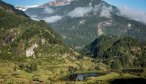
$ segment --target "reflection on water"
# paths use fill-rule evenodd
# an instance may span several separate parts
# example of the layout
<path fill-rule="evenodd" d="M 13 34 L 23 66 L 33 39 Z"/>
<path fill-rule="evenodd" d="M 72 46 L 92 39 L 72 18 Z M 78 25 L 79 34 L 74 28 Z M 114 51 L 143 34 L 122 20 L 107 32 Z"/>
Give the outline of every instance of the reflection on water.
<path fill-rule="evenodd" d="M 96 77 L 104 74 L 99 73 L 91 72 L 89 73 L 80 73 L 72 74 L 68 76 L 68 80 L 73 81 L 82 81 L 86 79 L 87 78 L 92 77 Z"/>
<path fill-rule="evenodd" d="M 84 79 L 84 74 L 78 74 L 76 80 L 78 80 L 83 81 Z"/>
<path fill-rule="evenodd" d="M 86 78 L 91 77 L 95 77 L 99 75 L 96 73 L 83 73 L 81 74 L 79 73 L 76 78 L 76 80 L 82 81 Z"/>

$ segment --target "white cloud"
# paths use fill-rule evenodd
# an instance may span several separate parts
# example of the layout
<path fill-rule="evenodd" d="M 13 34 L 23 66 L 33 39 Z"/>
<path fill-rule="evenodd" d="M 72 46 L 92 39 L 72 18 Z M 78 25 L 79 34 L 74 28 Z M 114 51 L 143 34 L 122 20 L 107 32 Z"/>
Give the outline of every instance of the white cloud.
<path fill-rule="evenodd" d="M 30 8 L 34 8 L 40 6 L 38 5 L 33 5 L 31 6 L 16 6 L 15 8 L 19 10 L 25 11 Z"/>
<path fill-rule="evenodd" d="M 78 7 L 68 13 L 67 15 L 71 17 L 71 18 L 78 17 L 83 17 L 87 14 L 93 10 L 93 7 L 89 6 L 90 7 Z"/>
<path fill-rule="evenodd" d="M 29 6 L 25 6 L 25 7 L 32 8 L 38 7 L 40 5 L 33 5 Z"/>
<path fill-rule="evenodd" d="M 27 15 L 30 16 L 32 20 L 40 21 L 39 20 L 37 15 L 36 15 Z"/>
<path fill-rule="evenodd" d="M 64 17 L 62 16 L 56 15 L 54 16 L 46 17 L 41 20 L 44 20 L 48 23 L 54 23 L 62 19 Z"/>
<path fill-rule="evenodd" d="M 50 13 L 48 14 L 53 13 L 54 13 L 54 10 L 48 7 L 43 10 L 44 12 L 45 13 Z"/>
<path fill-rule="evenodd" d="M 128 17 L 129 19 L 133 19 L 133 20 L 141 22 L 146 24 L 146 12 L 144 11 L 133 9 L 126 7 L 128 6 L 122 6 L 124 7 L 119 7 L 120 11 L 121 12 L 117 14 L 121 16 Z"/>
<path fill-rule="evenodd" d="M 111 6 L 107 7 L 108 6 L 103 5 L 101 9 L 100 16 L 103 17 L 111 18 L 112 7 Z"/>

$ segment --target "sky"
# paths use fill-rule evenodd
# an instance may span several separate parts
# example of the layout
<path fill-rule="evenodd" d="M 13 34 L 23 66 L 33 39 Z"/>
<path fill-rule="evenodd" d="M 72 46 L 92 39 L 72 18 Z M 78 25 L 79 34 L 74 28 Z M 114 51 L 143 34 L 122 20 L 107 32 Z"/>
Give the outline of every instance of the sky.
<path fill-rule="evenodd" d="M 145 3 L 146 5 L 146 0 L 103 0 L 111 4 L 119 7 L 120 6 L 127 6 L 131 8 L 141 10 L 145 10 L 146 12 L 146 7 Z M 2 0 L 6 2 L 7 2 L 16 6 L 27 6 L 36 5 L 40 5 L 50 1 L 53 1 L 51 0 Z"/>
<path fill-rule="evenodd" d="M 107 2 L 108 2 L 108 3 L 113 5 L 119 8 L 120 10 L 120 14 L 117 14 L 125 17 L 129 17 L 128 18 L 136 21 L 141 22 L 145 24 L 146 24 L 146 7 L 145 3 L 146 5 L 146 0 L 103 0 Z"/>
<path fill-rule="evenodd" d="M 37 5 L 41 5 L 47 2 L 51 1 L 53 0 L 2 0 L 4 1 L 15 6 L 26 6 Z"/>
<path fill-rule="evenodd" d="M 103 0 L 107 2 L 108 2 L 108 3 L 118 7 L 126 6 L 130 8 L 138 10 L 142 10 L 146 11 L 146 0 Z"/>

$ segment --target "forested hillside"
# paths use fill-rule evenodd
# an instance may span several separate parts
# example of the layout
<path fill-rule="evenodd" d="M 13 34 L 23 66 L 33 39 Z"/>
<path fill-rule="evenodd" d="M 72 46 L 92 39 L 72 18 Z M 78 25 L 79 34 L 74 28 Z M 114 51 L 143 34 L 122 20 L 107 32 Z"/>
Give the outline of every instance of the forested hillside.
<path fill-rule="evenodd" d="M 127 37 L 119 38 L 115 36 L 108 36 L 102 35 L 104 36 L 101 36 L 89 45 L 88 46 L 84 48 L 83 53 L 86 54 L 90 55 L 91 56 L 95 59 L 97 60 L 95 61 L 101 61 L 108 65 L 109 66 L 113 69 L 132 68 L 141 68 L 145 66 L 146 66 L 145 63 L 146 62 L 145 58 L 146 60 L 145 53 L 146 52 L 145 45 L 146 47 L 145 42 L 137 40 L 138 39 L 134 39 L 130 37 Z"/>

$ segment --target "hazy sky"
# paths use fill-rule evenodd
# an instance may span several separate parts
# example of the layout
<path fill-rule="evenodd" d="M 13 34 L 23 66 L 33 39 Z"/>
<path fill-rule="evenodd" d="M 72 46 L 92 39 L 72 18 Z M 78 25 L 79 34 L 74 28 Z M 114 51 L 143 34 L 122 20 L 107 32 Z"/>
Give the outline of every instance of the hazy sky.
<path fill-rule="evenodd" d="M 135 9 L 145 10 L 146 12 L 146 0 L 103 0 L 106 1 L 111 4 L 119 7 L 120 6 L 125 6 Z M 35 5 L 39 5 L 53 0 L 2 0 L 4 1 L 14 5 L 16 6 L 20 5 L 18 6 L 26 6 Z"/>
<path fill-rule="evenodd" d="M 146 0 L 104 0 L 104 1 L 108 2 L 108 3 L 119 7 L 124 6 L 130 7 L 130 8 L 134 9 L 145 10 L 146 12 Z"/>

